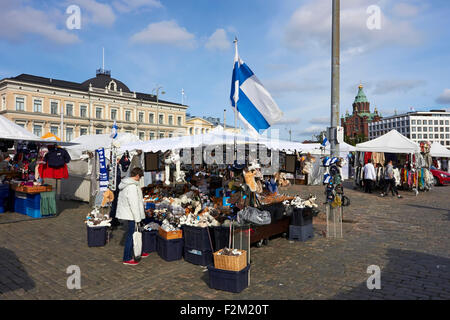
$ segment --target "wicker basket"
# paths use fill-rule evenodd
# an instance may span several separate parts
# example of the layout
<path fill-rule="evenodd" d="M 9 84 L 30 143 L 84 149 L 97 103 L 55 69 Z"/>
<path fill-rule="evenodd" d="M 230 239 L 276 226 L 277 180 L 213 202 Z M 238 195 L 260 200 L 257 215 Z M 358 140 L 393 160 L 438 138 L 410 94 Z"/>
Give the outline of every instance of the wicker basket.
<path fill-rule="evenodd" d="M 182 230 L 172 231 L 165 231 L 164 229 L 160 228 L 159 227 L 159 231 L 158 231 L 160 236 L 167 240 L 179 239 L 182 238 Z"/>
<path fill-rule="evenodd" d="M 39 193 L 43 192 L 52 191 L 52 186 L 16 186 L 14 189 L 15 191 L 27 193 L 31 194 L 34 193 Z"/>
<path fill-rule="evenodd" d="M 242 254 L 238 256 L 219 255 L 219 253 L 223 250 L 219 250 L 219 251 L 213 253 L 214 261 L 214 267 L 217 269 L 225 270 L 230 271 L 240 271 L 247 267 L 247 251 L 245 250 L 237 250 L 243 253 Z"/>

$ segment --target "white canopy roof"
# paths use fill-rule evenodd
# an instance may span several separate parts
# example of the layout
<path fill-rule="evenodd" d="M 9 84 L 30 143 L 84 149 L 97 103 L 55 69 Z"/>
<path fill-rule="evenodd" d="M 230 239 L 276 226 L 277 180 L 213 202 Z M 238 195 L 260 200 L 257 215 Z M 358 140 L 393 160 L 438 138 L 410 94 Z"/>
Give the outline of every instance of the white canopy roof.
<path fill-rule="evenodd" d="M 139 137 L 130 133 L 118 133 L 117 139 L 111 139 L 110 134 L 88 135 L 83 135 L 71 141 L 74 143 L 78 143 L 78 145 L 72 146 L 66 148 L 72 159 L 72 160 L 81 159 L 83 152 L 91 151 L 95 151 L 96 149 L 103 148 L 105 149 L 105 156 L 109 157 L 109 152 L 111 145 L 114 140 L 116 144 L 121 145 L 128 144 L 138 142 L 142 142 Z"/>
<path fill-rule="evenodd" d="M 212 145 L 234 144 L 235 137 L 238 144 L 248 143 L 251 144 L 263 144 L 267 146 L 267 148 L 278 150 L 299 150 L 310 149 L 311 146 L 295 142 L 285 141 L 276 139 L 272 139 L 262 136 L 255 137 L 249 134 L 242 133 L 236 134 L 228 131 L 224 131 L 222 127 L 218 126 L 208 133 L 195 135 L 159 139 L 142 142 L 123 144 L 120 149 L 121 152 L 127 151 L 140 150 L 147 152 L 152 152 L 182 149 L 185 148 L 196 148 L 196 147 Z"/>
<path fill-rule="evenodd" d="M 450 158 L 450 150 L 449 150 L 444 146 L 437 142 L 434 142 L 431 146 L 431 148 L 430 153 L 432 157 L 446 157 Z"/>
<path fill-rule="evenodd" d="M 20 140 L 29 141 L 43 141 L 41 138 L 35 135 L 24 128 L 16 124 L 3 116 L 0 115 L 0 139 Z"/>
<path fill-rule="evenodd" d="M 418 144 L 404 136 L 394 129 L 382 136 L 373 140 L 367 142 L 361 143 L 356 145 L 356 151 L 367 152 L 375 152 L 398 153 L 416 153 L 420 152 L 420 148 Z"/>

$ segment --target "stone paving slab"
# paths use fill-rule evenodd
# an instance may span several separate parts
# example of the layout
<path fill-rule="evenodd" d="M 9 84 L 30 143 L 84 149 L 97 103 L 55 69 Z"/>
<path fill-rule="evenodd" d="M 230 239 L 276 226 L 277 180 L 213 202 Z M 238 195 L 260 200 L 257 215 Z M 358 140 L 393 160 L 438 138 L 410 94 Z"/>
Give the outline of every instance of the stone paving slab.
<path fill-rule="evenodd" d="M 90 210 L 88 204 L 77 202 L 59 202 L 58 207 L 64 208 L 59 216 L 55 218 L 4 224 L 12 216 L 0 217 L 0 299 L 189 299 L 199 300 L 222 299 L 395 299 L 450 299 L 450 241 L 448 236 L 450 229 L 450 187 L 436 187 L 430 192 L 417 195 L 402 191 L 403 199 L 387 197 L 383 199 L 376 194 L 366 194 L 348 187 L 345 194 L 351 198 L 351 206 L 344 210 L 344 239 L 329 239 L 324 236 L 326 225 L 323 213 L 314 219 L 315 237 L 307 242 L 290 241 L 280 237 L 272 238 L 267 246 L 259 248 L 252 247 L 251 256 L 250 287 L 238 294 L 210 289 L 208 285 L 208 274 L 204 267 L 191 264 L 183 260 L 167 262 L 162 259 L 154 252 L 137 266 L 122 266 L 124 230 L 120 228 L 113 232 L 111 240 L 105 247 L 88 248 L 84 217 Z M 381 270 L 381 290 L 368 290 L 366 283 L 369 275 L 366 268 L 371 265 L 378 265 Z M 68 275 L 65 270 L 72 265 L 80 266 L 81 273 L 81 290 L 68 290 L 67 285 Z M 319 201 L 324 198 L 322 186 L 293 186 L 283 192 L 305 196 L 316 193 Z"/>

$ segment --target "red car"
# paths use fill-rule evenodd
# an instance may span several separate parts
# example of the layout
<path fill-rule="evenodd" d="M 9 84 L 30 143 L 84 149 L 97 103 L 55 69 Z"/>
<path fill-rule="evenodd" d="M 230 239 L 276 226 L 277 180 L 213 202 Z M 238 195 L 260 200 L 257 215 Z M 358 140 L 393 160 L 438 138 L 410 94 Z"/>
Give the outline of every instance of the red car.
<path fill-rule="evenodd" d="M 450 173 L 439 170 L 432 169 L 430 170 L 434 177 L 435 185 L 443 185 L 450 184 Z"/>

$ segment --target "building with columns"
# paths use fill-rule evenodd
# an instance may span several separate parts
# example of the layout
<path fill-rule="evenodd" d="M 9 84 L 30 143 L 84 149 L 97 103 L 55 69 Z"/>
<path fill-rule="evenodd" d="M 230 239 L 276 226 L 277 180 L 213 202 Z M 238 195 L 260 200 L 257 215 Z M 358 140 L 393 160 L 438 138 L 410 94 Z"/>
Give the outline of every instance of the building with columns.
<path fill-rule="evenodd" d="M 191 116 L 188 112 L 186 115 L 186 135 L 192 135 L 208 133 L 213 129 L 219 126 L 219 125 L 223 127 L 225 131 L 232 132 L 240 133 L 240 128 L 235 128 L 231 126 L 224 124 L 220 122 L 220 118 L 208 117 L 203 117 Z"/>
<path fill-rule="evenodd" d="M 65 141 L 69 141 L 82 135 L 110 133 L 115 120 L 120 132 L 132 133 L 144 140 L 186 135 L 186 112 L 187 106 L 159 99 L 155 95 L 131 91 L 124 83 L 111 77 L 110 71 L 100 69 L 96 71 L 96 76 L 81 83 L 59 80 L 26 74 L 0 80 L 0 114 L 20 125 L 39 136 L 51 132 Z M 61 118 L 64 122 L 61 129 Z"/>

